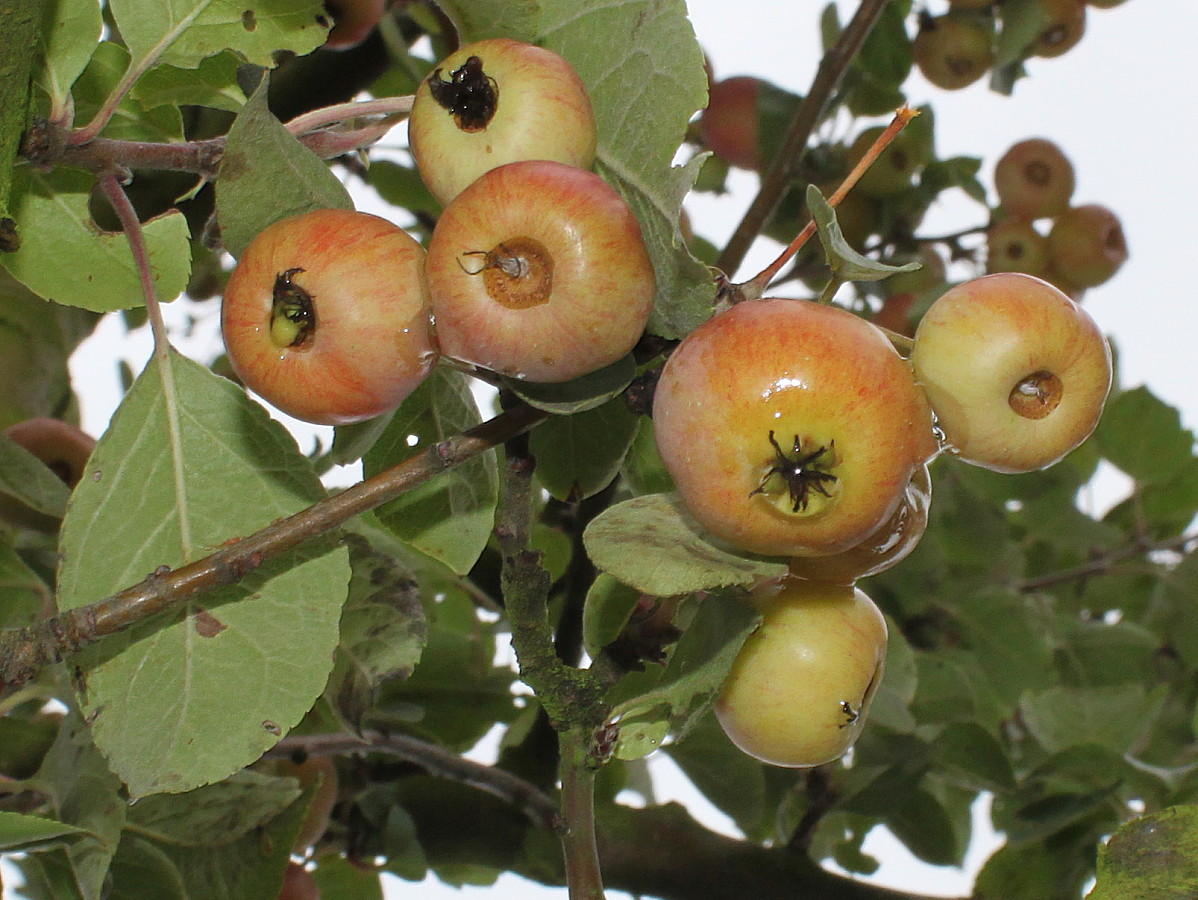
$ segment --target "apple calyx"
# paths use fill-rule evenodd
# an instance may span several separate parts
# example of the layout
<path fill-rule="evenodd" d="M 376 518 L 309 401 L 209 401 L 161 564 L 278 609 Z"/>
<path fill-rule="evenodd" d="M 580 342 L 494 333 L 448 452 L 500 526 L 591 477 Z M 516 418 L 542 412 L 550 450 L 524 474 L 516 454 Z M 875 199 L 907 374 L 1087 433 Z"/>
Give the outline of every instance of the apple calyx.
<path fill-rule="evenodd" d="M 791 457 L 784 452 L 776 440 L 774 430 L 769 430 L 768 439 L 774 451 L 774 456 L 766 461 L 767 469 L 758 487 L 751 491 L 749 497 L 761 495 L 774 504 L 778 509 L 791 515 L 812 515 L 827 508 L 837 495 L 838 477 L 826 469 L 835 462 L 834 442 L 820 443 L 815 449 L 805 453 L 803 449 L 804 441 L 798 434 L 794 434 Z M 770 485 L 779 478 L 786 487 L 784 492 Z M 808 447 L 816 441 L 807 441 Z M 791 505 L 787 510 L 786 501 Z"/>
<path fill-rule="evenodd" d="M 269 329 L 272 340 L 278 347 L 292 349 L 301 347 L 313 337 L 316 327 L 316 318 L 312 295 L 291 280 L 294 275 L 304 272 L 303 268 L 298 267 L 285 270 L 277 275 L 273 288 Z"/>
<path fill-rule="evenodd" d="M 450 73 L 450 81 L 441 79 L 441 68 L 436 69 L 429 81 L 429 89 L 434 100 L 451 114 L 462 131 L 473 133 L 485 130 L 498 108 L 498 83 L 483 71 L 483 63 L 480 57 L 471 55 L 461 66 Z"/>
<path fill-rule="evenodd" d="M 530 308 L 547 303 L 551 297 L 553 284 L 553 262 L 550 251 L 539 241 L 526 235 L 500 242 L 493 250 L 465 251 L 463 256 L 482 256 L 484 261 L 481 268 L 472 272 L 464 267 L 469 274 L 482 276 L 488 296 L 504 308 L 516 310 Z"/>
<path fill-rule="evenodd" d="M 1023 418 L 1035 420 L 1045 418 L 1055 410 L 1063 397 L 1064 387 L 1059 376 L 1045 370 L 1038 370 L 1020 380 L 1012 389 L 1008 398 L 1008 404 L 1015 413 Z"/>

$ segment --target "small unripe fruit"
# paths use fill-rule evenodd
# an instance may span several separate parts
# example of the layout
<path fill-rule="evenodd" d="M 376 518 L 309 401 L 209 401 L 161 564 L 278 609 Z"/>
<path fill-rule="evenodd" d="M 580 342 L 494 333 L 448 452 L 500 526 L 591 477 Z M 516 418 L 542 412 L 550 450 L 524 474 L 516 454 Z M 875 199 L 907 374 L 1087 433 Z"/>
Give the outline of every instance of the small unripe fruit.
<path fill-rule="evenodd" d="M 708 533 L 740 550 L 776 556 L 826 555 L 852 548 L 878 529 L 898 505 L 915 468 L 936 452 L 929 410 L 907 364 L 875 326 L 843 310 L 807 301 L 777 299 L 744 302 L 710 319 L 684 339 L 665 364 L 656 389 L 653 417 L 658 450 L 687 511 Z"/>
<path fill-rule="evenodd" d="M 913 44 L 914 61 L 925 78 L 934 85 L 944 90 L 958 90 L 976 82 L 994 65 L 995 58 L 990 33 L 968 21 L 947 15 L 934 18 L 925 16 Z"/>
<path fill-rule="evenodd" d="M 764 615 L 760 628 L 746 640 L 715 704 L 716 715 L 729 738 L 744 752 L 765 763 L 785 767 L 807 767 L 825 764 L 843 756 L 861 734 L 873 696 L 882 679 L 888 633 L 884 618 L 867 595 L 851 586 L 811 582 L 788 577 L 776 594 L 755 600 Z"/>
<path fill-rule="evenodd" d="M 1015 218 L 1008 218 L 992 226 L 987 233 L 987 248 L 986 269 L 987 273 L 1006 272 L 1019 272 L 1042 277 L 1047 268 L 1048 260 L 1047 240 L 1029 222 Z"/>
<path fill-rule="evenodd" d="M 641 337 L 655 297 L 655 276 L 637 221 L 628 206 L 605 181 L 590 172 L 550 161 L 516 162 L 487 172 L 449 204 L 440 218 L 429 245 L 427 270 L 438 343 L 447 356 L 512 377 L 542 383 L 567 381 L 609 365 L 627 354 Z"/>
<path fill-rule="evenodd" d="M 566 60 L 550 50 L 513 40 L 497 38 L 466 45 L 440 63 L 417 88 L 409 123 L 409 138 L 412 152 L 427 187 L 444 205 L 485 172 L 506 163 L 531 159 L 551 160 L 585 169 L 593 164 L 597 142 L 593 110 L 584 84 Z"/>
<path fill-rule="evenodd" d="M 922 146 L 912 135 L 910 131 L 904 131 L 897 135 L 862 176 L 855 188 L 865 196 L 882 198 L 895 196 L 909 189 L 916 174 L 923 168 L 929 157 L 929 148 Z M 849 149 L 847 161 L 850 168 L 862 158 L 885 129 L 881 125 L 867 129 L 859 134 Z"/>
<path fill-rule="evenodd" d="M 1084 205 L 1069 209 L 1055 219 L 1047 241 L 1047 253 L 1050 267 L 1071 284 L 1084 288 L 1096 286 L 1110 279 L 1128 258 L 1128 249 L 1119 218 L 1110 210 L 1100 205 Z"/>
<path fill-rule="evenodd" d="M 761 165 L 759 131 L 758 94 L 761 87 L 766 84 L 762 79 L 746 76 L 736 76 L 711 84 L 708 105 L 700 118 L 700 132 L 705 146 L 731 165 L 757 171 Z"/>
<path fill-rule="evenodd" d="M 1001 206 L 1009 215 L 1029 221 L 1058 215 L 1067 209 L 1075 187 L 1075 177 L 1072 164 L 1057 145 L 1045 139 L 1036 138 L 1021 141 L 1013 145 L 997 162 L 994 175 L 995 186 Z"/>
<path fill-rule="evenodd" d="M 1056 57 L 1062 55 L 1078 43 L 1084 35 L 1085 27 L 1086 6 L 1083 0 L 1040 0 L 1041 13 L 1045 20 L 1045 24 L 1031 46 L 1032 55 L 1043 57 Z"/>
<path fill-rule="evenodd" d="M 279 220 L 259 233 L 248 245 L 228 281 L 222 305 L 222 329 L 229 360 L 240 381 L 286 414 L 317 424 L 339 425 L 365 420 L 394 409 L 424 380 L 436 360 L 431 333 L 423 248 L 403 230 L 379 217 L 348 210 L 320 210 Z"/>
<path fill-rule="evenodd" d="M 1090 316 L 1064 293 L 1041 279 L 1018 273 L 999 273 L 972 280 L 949 289 L 928 310 L 917 329 L 911 360 L 918 380 L 926 392 L 950 447 L 966 462 L 1007 473 L 1031 471 L 1051 465 L 1088 438 L 1098 421 L 1112 380 L 1111 359 L 1106 340 Z"/>

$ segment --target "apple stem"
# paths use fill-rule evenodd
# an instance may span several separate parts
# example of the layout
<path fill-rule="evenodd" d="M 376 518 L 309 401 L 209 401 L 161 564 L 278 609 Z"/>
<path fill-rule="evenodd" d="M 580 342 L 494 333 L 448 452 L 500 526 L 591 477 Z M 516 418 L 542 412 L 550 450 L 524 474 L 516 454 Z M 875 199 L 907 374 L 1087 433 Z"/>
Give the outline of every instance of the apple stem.
<path fill-rule="evenodd" d="M 829 205 L 835 209 L 877 158 L 912 119 L 920 112 L 905 106 L 897 110 L 892 120 L 833 193 L 828 199 Z M 813 218 L 773 262 L 751 279 L 737 286 L 742 299 L 749 300 L 761 298 L 770 283 L 782 268 L 816 232 L 817 227 Z"/>
<path fill-rule="evenodd" d="M 154 355 L 165 362 L 170 349 L 170 344 L 153 280 L 153 274 L 143 231 L 135 210 L 114 170 L 100 176 L 98 183 L 117 216 L 129 243 L 139 278 L 154 341 Z"/>
<path fill-rule="evenodd" d="M 563 851 L 569 900 L 604 900 L 605 896 L 597 846 L 594 807 L 594 785 L 595 771 L 587 762 L 589 739 L 583 728 L 573 728 L 561 733 L 559 740 L 560 754 L 559 776 L 561 783 L 562 822 L 558 830 Z"/>

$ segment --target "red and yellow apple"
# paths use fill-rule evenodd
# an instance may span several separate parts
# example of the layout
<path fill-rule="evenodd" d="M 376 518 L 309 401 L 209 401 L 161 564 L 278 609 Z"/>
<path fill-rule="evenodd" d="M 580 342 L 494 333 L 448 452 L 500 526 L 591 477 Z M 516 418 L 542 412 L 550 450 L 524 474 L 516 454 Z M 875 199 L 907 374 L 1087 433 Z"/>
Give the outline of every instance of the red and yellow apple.
<path fill-rule="evenodd" d="M 320 210 L 280 220 L 260 232 L 244 251 L 228 281 L 222 305 L 222 329 L 230 363 L 241 382 L 286 414 L 314 423 L 340 425 L 364 420 L 394 409 L 421 383 L 437 359 L 432 341 L 423 248 L 403 230 L 380 217 L 348 210 Z"/>
<path fill-rule="evenodd" d="M 864 541 L 894 513 L 915 470 L 938 451 L 928 405 L 908 366 L 877 327 L 843 310 L 803 300 L 774 299 L 743 302 L 707 321 L 682 341 L 665 365 L 657 386 L 653 414 L 656 443 L 686 510 L 709 534 L 743 551 L 778 556 L 825 555 L 844 551 Z"/>
<path fill-rule="evenodd" d="M 1111 358 L 1107 342 L 1092 318 L 1062 291 L 1041 279 L 1019 273 L 998 273 L 953 286 L 930 307 L 918 327 L 911 359 L 917 380 L 924 388 L 950 448 L 965 461 L 1000 472 L 1015 473 L 1048 467 L 1080 444 L 1097 426 L 1112 380 Z"/>
<path fill-rule="evenodd" d="M 654 301 L 656 280 L 637 219 L 612 187 L 591 172 L 551 161 L 538 160 L 513 163 L 488 171 L 452 201 L 441 215 L 430 241 L 426 266 L 437 340 L 444 355 L 508 376 L 543 383 L 567 381 L 609 365 L 627 354 L 641 337 Z"/>

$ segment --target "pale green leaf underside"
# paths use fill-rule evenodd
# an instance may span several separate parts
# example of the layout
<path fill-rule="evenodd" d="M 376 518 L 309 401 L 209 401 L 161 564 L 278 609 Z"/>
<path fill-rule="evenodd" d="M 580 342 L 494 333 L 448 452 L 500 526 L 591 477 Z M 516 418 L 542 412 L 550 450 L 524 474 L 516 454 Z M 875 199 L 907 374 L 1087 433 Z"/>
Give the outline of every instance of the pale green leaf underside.
<path fill-rule="evenodd" d="M 101 232 L 92 221 L 88 206 L 94 178 L 85 172 L 60 167 L 47 174 L 24 168 L 18 170 L 15 212 L 23 236 L 21 249 L 0 257 L 10 272 L 38 296 L 63 304 L 100 312 L 143 306 L 144 300 L 129 243 L 123 234 Z M 182 213 L 172 212 L 144 223 L 143 229 L 150 256 L 155 288 L 160 300 L 174 300 L 185 288 L 190 272 L 189 231 Z"/>
<path fill-rule="evenodd" d="M 85 834 L 82 830 L 60 822 L 42 817 L 11 812 L 0 811 L 0 849 L 7 852 L 36 849 L 61 840 Z"/>
<path fill-rule="evenodd" d="M 303 55 L 324 43 L 327 32 L 323 24 L 326 15 L 321 0 L 110 0 L 109 4 L 118 27 L 135 61 L 151 60 L 192 68 L 203 59 L 225 49 L 235 50 L 253 64 L 272 67 L 274 51 L 287 49 Z"/>
<path fill-rule="evenodd" d="M 239 584 L 207 594 L 180 610 L 106 639 L 81 655 L 80 707 L 92 718 L 95 740 L 133 795 L 185 791 L 225 777 L 253 761 L 304 715 L 324 687 L 337 641 L 337 626 L 349 576 L 345 550 L 312 549 L 269 562 Z M 63 610 L 90 604 L 140 580 L 161 565 L 174 566 L 202 557 L 226 540 L 249 533 L 322 497 L 323 490 L 288 434 L 235 386 L 172 352 L 165 364 L 153 360 L 134 384 L 97 447 L 64 521 L 58 597 Z"/>
<path fill-rule="evenodd" d="M 589 525 L 584 536 L 587 553 L 597 567 L 624 583 L 655 596 L 670 596 L 723 587 L 750 585 L 765 578 L 782 576 L 788 570 L 784 563 L 749 559 L 729 553 L 709 543 L 687 518 L 672 495 L 654 494 L 628 500 L 606 510 Z"/>
<path fill-rule="evenodd" d="M 94 0 L 57 0 L 44 3 L 39 52 L 39 58 L 35 63 L 34 79 L 47 93 L 56 107 L 61 107 L 69 94 L 71 86 L 82 71 L 93 53 L 103 25 L 99 3 Z"/>

